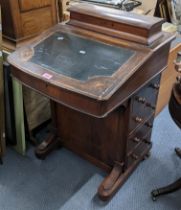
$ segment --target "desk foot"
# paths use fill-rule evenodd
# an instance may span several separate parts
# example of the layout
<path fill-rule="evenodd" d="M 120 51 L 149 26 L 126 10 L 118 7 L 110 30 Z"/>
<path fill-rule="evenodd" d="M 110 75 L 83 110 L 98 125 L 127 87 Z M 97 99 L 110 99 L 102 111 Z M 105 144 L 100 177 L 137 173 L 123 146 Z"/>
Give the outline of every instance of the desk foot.
<path fill-rule="evenodd" d="M 41 144 L 36 147 L 35 152 L 36 157 L 40 159 L 45 159 L 48 154 L 55 149 L 59 148 L 61 145 L 59 138 L 56 138 L 58 137 L 54 134 L 50 134 Z"/>
<path fill-rule="evenodd" d="M 101 184 L 98 189 L 98 194 L 101 200 L 106 201 L 110 199 L 116 192 L 120 187 L 123 183 L 125 181 L 121 178 L 124 178 L 121 176 L 123 172 L 123 166 L 121 164 L 117 163 L 116 162 L 110 174 L 105 178 Z"/>
<path fill-rule="evenodd" d="M 142 154 L 141 153 L 139 157 L 137 160 L 133 161 L 131 165 L 125 170 L 123 172 L 124 166 L 125 165 L 118 162 L 115 162 L 115 164 L 110 174 L 105 178 L 101 184 L 98 189 L 98 196 L 99 196 L 101 200 L 106 201 L 110 199 L 120 188 L 128 178 L 140 162 L 144 159 L 145 159 L 145 156 L 149 157 L 150 153 L 151 145 L 150 143 L 145 149 Z"/>

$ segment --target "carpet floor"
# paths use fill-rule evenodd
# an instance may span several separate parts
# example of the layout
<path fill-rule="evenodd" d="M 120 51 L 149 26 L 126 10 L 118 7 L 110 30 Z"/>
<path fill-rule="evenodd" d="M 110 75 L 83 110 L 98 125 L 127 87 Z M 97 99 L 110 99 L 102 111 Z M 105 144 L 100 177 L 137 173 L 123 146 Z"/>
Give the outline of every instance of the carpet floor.
<path fill-rule="evenodd" d="M 8 148 L 7 153 L 4 159 L 4 163 L 0 168 L 0 210 L 122 210 L 181 210 L 181 190 L 174 193 L 161 197 L 155 202 L 152 201 L 150 194 L 151 190 L 158 187 L 166 185 L 174 181 L 181 176 L 181 160 L 174 154 L 174 148 L 177 146 L 181 147 L 181 130 L 175 125 L 170 116 L 166 107 L 158 116 L 155 121 L 152 137 L 153 145 L 150 158 L 142 162 L 136 170 L 127 181 L 111 201 L 107 203 L 103 202 L 98 199 L 96 194 L 97 188 L 106 174 L 96 167 L 67 150 L 63 149 L 55 151 L 44 161 L 36 159 L 31 148 L 27 151 L 27 155 L 23 157 L 10 148 Z"/>

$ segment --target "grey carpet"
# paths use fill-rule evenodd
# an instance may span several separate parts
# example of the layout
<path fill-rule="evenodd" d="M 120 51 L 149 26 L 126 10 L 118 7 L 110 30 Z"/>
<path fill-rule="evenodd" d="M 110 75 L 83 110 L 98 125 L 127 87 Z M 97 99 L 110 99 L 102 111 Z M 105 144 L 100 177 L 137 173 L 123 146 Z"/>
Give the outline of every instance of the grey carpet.
<path fill-rule="evenodd" d="M 8 150 L 4 160 L 4 165 L 0 167 L 0 210 L 100 210 L 152 210 L 181 210 L 181 190 L 172 194 L 161 197 L 155 202 L 151 201 L 150 192 L 153 188 L 166 185 L 181 176 L 181 160 L 174 154 L 174 146 L 181 146 L 181 131 L 172 121 L 166 108 L 155 120 L 154 128 L 152 137 L 153 143 L 152 156 L 147 160 L 142 162 L 137 169 L 123 186 L 112 200 L 108 203 L 101 202 L 96 195 L 97 187 L 105 175 L 101 170 L 70 152 L 64 149 L 54 152 L 44 161 L 39 160 L 34 157 L 32 148 L 29 149 L 26 157 L 21 156 L 11 149 Z"/>

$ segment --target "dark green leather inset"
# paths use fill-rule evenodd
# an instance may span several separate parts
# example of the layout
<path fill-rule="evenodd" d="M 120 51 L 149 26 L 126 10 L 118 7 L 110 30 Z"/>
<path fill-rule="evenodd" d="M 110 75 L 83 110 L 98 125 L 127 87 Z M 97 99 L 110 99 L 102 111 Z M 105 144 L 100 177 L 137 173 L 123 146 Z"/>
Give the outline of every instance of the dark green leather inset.
<path fill-rule="evenodd" d="M 135 52 L 126 48 L 113 46 L 96 41 L 87 39 L 77 36 L 65 33 L 56 32 L 36 46 L 34 55 L 30 61 L 41 66 L 58 73 L 71 78 L 82 81 L 86 81 L 92 78 L 99 76 L 110 76 L 116 72 Z"/>

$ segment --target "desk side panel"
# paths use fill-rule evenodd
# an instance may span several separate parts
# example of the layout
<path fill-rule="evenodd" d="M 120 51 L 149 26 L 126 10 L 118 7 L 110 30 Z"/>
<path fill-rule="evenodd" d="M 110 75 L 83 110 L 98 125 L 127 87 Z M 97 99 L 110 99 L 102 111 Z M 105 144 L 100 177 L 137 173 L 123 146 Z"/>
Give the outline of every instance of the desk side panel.
<path fill-rule="evenodd" d="M 57 133 L 60 138 L 62 145 L 73 151 L 88 160 L 100 167 L 107 170 L 114 166 L 116 160 L 117 161 L 124 164 L 124 159 L 125 155 L 124 153 L 126 145 L 126 125 L 127 127 L 126 118 L 126 109 L 120 107 L 111 113 L 107 116 L 99 119 L 79 112 L 54 102 L 54 111 L 56 114 L 54 117 Z"/>

